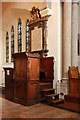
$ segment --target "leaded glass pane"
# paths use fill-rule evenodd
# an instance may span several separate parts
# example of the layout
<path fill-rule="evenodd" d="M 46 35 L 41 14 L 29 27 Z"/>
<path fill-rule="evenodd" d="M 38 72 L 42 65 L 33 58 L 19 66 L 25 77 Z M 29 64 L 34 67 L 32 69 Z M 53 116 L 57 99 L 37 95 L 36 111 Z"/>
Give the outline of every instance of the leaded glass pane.
<path fill-rule="evenodd" d="M 9 35 L 7 31 L 6 34 L 6 62 L 9 62 Z"/>
<path fill-rule="evenodd" d="M 18 24 L 18 52 L 21 52 L 22 50 L 22 26 L 21 19 L 19 17 Z"/>
<path fill-rule="evenodd" d="M 26 27 L 26 51 L 29 52 L 30 48 L 30 40 L 29 37 L 30 39 L 29 28 L 29 20 L 27 18 Z"/>
<path fill-rule="evenodd" d="M 12 55 L 14 52 L 14 27 L 12 25 L 11 32 L 11 61 L 13 61 L 13 59 Z"/>

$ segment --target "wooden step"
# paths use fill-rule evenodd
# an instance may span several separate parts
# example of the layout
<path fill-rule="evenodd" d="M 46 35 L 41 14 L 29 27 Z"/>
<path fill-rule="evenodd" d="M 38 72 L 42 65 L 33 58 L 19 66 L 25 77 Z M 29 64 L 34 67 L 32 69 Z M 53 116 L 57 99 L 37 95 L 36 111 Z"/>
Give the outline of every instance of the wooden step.
<path fill-rule="evenodd" d="M 61 103 L 65 100 L 61 99 L 55 99 L 50 102 L 52 103 L 57 104 L 60 103 Z"/>
<path fill-rule="evenodd" d="M 48 89 L 44 89 L 40 91 L 44 92 L 53 91 L 56 89 L 50 88 Z"/>
<path fill-rule="evenodd" d="M 44 96 L 48 97 L 55 97 L 60 95 L 58 94 L 49 94 Z"/>
<path fill-rule="evenodd" d="M 40 90 L 47 89 L 48 89 L 52 88 L 52 84 L 50 83 L 46 83 L 40 82 L 39 86 L 40 84 Z"/>
<path fill-rule="evenodd" d="M 51 83 L 46 83 L 40 82 L 40 85 L 51 85 Z"/>

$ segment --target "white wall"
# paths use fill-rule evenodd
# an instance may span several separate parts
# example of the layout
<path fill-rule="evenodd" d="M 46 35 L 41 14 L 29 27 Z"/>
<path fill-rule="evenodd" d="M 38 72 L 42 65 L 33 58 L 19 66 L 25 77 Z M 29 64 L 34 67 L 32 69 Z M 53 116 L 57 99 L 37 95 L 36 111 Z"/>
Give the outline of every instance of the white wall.
<path fill-rule="evenodd" d="M 2 67 L 3 61 L 3 46 L 2 33 L 2 3 L 0 1 L 0 86 L 2 84 L 3 76 L 2 75 L 3 71 Z"/>
<path fill-rule="evenodd" d="M 54 56 L 54 82 L 53 86 L 56 87 L 56 81 L 60 80 L 61 78 L 61 71 L 62 73 L 61 68 L 61 56 L 62 58 L 61 51 L 61 37 L 60 39 L 61 36 L 60 26 L 61 25 L 60 21 L 61 23 L 60 18 L 60 3 L 58 3 L 58 0 L 55 0 L 55 2 L 52 2 L 52 10 L 51 8 L 52 12 L 52 16 L 49 18 L 48 23 L 48 44 L 49 54 L 47 55 L 52 56 Z"/>
<path fill-rule="evenodd" d="M 4 66 L 8 64 L 6 64 L 6 54 L 5 54 L 6 52 L 5 43 L 6 45 L 5 41 L 6 43 L 5 37 L 6 39 L 6 31 L 10 32 L 9 33 L 9 45 L 11 44 L 10 39 L 11 26 L 13 25 L 14 26 L 15 42 L 15 52 L 17 52 L 17 28 L 18 18 L 20 17 L 22 21 L 22 51 L 25 51 L 26 48 L 25 43 L 25 26 L 27 18 L 29 19 L 30 17 L 30 11 L 28 10 L 31 10 L 33 6 L 39 7 L 39 9 L 42 9 L 42 7 L 44 8 L 46 4 L 45 4 L 41 2 L 40 3 L 38 2 L 39 3 L 35 2 L 4 2 L 2 3 L 2 7 L 3 15 L 2 13 L 3 20 L 2 29 L 3 33 L 4 49 L 4 55 L 3 59 L 4 57 L 3 62 Z M 8 65 L 11 65 L 11 48 L 9 51 L 9 63 Z"/>
<path fill-rule="evenodd" d="M 23 40 L 22 45 L 22 51 L 25 51 L 25 27 L 27 18 L 30 18 L 30 12 L 28 10 L 24 9 L 22 10 L 18 8 L 15 8 L 18 6 L 19 8 L 19 4 L 18 2 L 16 6 L 15 3 L 11 5 L 10 3 L 9 3 L 4 4 L 3 2 L 3 10 L 2 8 L 3 12 L 3 25 L 2 29 L 3 33 L 4 49 L 4 58 L 3 63 L 5 66 L 6 62 L 6 53 L 5 55 L 6 51 L 5 45 L 6 43 L 6 38 L 5 40 L 6 36 L 6 31 L 10 32 L 9 33 L 9 45 L 11 45 L 11 41 L 10 43 L 11 39 L 11 35 L 10 37 L 11 33 L 11 28 L 12 24 L 14 27 L 14 31 L 15 37 L 14 36 L 15 41 L 14 45 L 15 43 L 15 52 L 17 52 L 17 28 L 19 16 L 21 18 L 22 22 L 22 42 Z M 11 64 L 11 48 L 9 51 L 9 64 Z"/>
<path fill-rule="evenodd" d="M 6 31 L 8 31 L 9 35 L 9 46 L 11 46 L 11 27 L 13 24 L 14 28 L 14 33 L 15 37 L 14 35 L 15 43 L 14 41 L 15 52 L 17 52 L 17 47 L 18 49 L 17 44 L 17 28 L 19 16 L 21 18 L 22 22 L 22 42 L 23 40 L 22 45 L 22 51 L 25 51 L 26 48 L 25 43 L 25 27 L 27 18 L 30 18 L 30 12 L 28 10 L 24 9 L 23 10 L 19 8 L 19 3 L 15 4 L 17 3 L 2 3 L 2 19 L 3 17 L 2 21 L 3 19 L 2 24 L 2 33 L 3 33 L 1 41 L 2 40 L 3 42 L 3 46 L 2 44 L 3 48 L 3 51 L 2 49 L 3 53 L 3 60 L 0 61 L 3 61 L 3 66 L 1 67 L 13 67 L 13 64 L 11 62 L 11 48 L 9 48 L 9 63 L 6 63 L 6 45 L 5 47 L 6 43 Z M 3 83 L 5 83 L 5 74 L 3 69 Z"/>

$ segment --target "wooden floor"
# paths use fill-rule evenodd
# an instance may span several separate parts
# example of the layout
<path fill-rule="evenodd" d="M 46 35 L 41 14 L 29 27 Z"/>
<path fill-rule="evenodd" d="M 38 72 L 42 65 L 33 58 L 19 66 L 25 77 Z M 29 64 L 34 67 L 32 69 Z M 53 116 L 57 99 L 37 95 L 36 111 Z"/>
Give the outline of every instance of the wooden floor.
<path fill-rule="evenodd" d="M 0 104 L 1 102 L 0 107 L 0 117 L 1 115 L 1 105 L 2 107 L 2 118 L 80 118 L 80 114 L 73 112 L 71 112 L 66 110 L 60 109 L 52 106 L 48 106 L 50 105 L 40 103 L 32 106 L 29 106 L 29 107 L 18 104 L 5 99 L 6 98 L 2 98 L 0 95 Z"/>

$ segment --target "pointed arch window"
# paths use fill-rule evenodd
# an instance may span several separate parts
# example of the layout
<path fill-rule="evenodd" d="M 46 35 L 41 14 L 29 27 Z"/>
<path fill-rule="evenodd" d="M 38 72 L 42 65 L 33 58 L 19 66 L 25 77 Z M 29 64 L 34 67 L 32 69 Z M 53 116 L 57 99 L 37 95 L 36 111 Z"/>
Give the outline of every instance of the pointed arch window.
<path fill-rule="evenodd" d="M 30 41 L 29 36 L 30 38 L 29 34 L 30 36 L 29 31 L 29 20 L 27 18 L 26 25 L 26 51 L 29 52 L 30 48 Z"/>
<path fill-rule="evenodd" d="M 21 52 L 22 50 L 22 25 L 21 18 L 19 18 L 18 23 L 18 52 Z"/>
<path fill-rule="evenodd" d="M 7 31 L 6 33 L 6 61 L 8 64 L 9 60 L 9 35 Z"/>
<path fill-rule="evenodd" d="M 11 29 L 11 61 L 13 61 L 13 59 L 12 55 L 14 52 L 14 26 L 12 26 Z"/>

